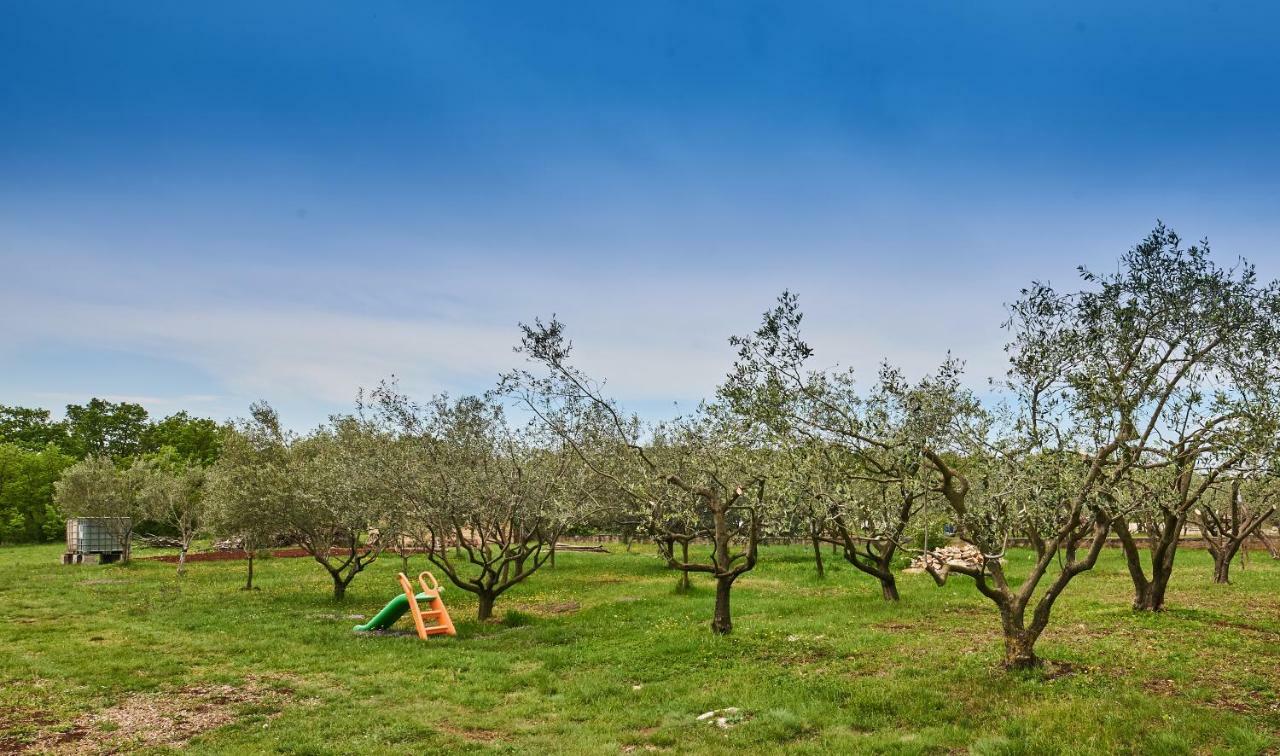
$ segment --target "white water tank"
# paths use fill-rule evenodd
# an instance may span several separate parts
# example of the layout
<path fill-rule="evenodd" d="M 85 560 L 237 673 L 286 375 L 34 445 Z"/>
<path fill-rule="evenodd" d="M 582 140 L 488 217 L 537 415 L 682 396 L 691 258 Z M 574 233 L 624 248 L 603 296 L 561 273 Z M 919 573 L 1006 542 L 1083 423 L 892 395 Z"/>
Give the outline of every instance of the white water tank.
<path fill-rule="evenodd" d="M 62 559 L 64 564 L 79 563 L 88 558 L 94 558 L 101 563 L 108 563 L 116 561 L 128 553 L 132 527 L 131 519 L 126 517 L 81 517 L 68 519 L 66 523 L 66 551 Z"/>

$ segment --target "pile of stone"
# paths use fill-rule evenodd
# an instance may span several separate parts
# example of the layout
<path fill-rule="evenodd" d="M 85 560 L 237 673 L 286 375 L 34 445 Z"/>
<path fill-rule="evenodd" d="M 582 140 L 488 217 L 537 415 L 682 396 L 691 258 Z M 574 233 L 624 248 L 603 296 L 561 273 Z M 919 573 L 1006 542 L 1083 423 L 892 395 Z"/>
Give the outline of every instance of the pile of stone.
<path fill-rule="evenodd" d="M 978 548 L 966 543 L 960 543 L 953 545 L 947 545 L 932 550 L 926 554 L 918 555 L 904 571 L 910 573 L 918 573 L 925 572 L 927 564 L 940 572 L 952 564 L 967 568 L 978 568 L 984 563 L 984 556 Z"/>

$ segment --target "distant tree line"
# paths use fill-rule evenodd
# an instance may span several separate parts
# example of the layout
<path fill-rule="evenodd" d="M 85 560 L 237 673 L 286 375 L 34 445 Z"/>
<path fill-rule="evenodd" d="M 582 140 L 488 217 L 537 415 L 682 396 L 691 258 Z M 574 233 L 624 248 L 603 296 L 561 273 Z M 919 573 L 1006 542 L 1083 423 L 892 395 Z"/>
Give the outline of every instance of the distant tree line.
<path fill-rule="evenodd" d="M 0 543 L 39 542 L 62 539 L 65 518 L 71 514 L 55 506 L 55 484 L 69 467 L 85 459 L 107 460 L 112 467 L 126 468 L 142 460 L 153 466 L 193 465 L 206 467 L 218 459 L 222 442 L 222 427 L 211 419 L 194 417 L 183 411 L 152 421 L 145 408 L 136 403 L 111 401 L 95 398 L 84 404 L 66 405 L 64 418 L 56 421 L 48 409 L 0 405 Z"/>

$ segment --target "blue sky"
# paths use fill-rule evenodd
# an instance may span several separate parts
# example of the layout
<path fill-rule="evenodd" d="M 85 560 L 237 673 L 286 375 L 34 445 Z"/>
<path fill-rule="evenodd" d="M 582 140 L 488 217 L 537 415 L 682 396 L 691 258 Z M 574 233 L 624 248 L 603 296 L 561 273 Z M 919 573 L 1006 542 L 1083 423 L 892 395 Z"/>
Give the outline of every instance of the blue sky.
<path fill-rule="evenodd" d="M 181 409 L 219 418 L 244 414 L 250 400 L 268 398 L 298 428 L 350 407 L 357 388 L 394 372 L 413 393 L 481 391 L 512 362 L 517 322 L 556 312 L 568 323 L 582 363 L 628 404 L 652 415 L 709 394 L 732 360 L 726 337 L 750 329 L 784 286 L 799 292 L 821 360 L 870 371 L 885 357 L 918 374 L 952 351 L 967 361 L 975 385 L 1002 370 L 1002 305 L 1033 277 L 1068 285 L 1078 263 L 1104 268 L 1162 218 L 1188 238 L 1207 237 L 1223 258 L 1250 257 L 1268 277 L 1280 276 L 1280 50 L 1272 41 L 1280 14 L 1270 3 L 610 3 L 328 3 L 0 2 L 0 403 L 56 407 L 96 395 L 141 401 L 159 415 Z"/>

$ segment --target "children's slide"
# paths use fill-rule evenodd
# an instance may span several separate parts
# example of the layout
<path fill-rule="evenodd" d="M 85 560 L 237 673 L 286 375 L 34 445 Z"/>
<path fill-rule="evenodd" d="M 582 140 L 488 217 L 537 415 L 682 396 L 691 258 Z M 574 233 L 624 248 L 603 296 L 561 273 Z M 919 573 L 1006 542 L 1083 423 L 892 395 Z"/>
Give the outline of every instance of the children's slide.
<path fill-rule="evenodd" d="M 412 614 L 416 632 L 420 639 L 426 640 L 428 636 L 441 634 L 456 636 L 456 631 L 440 595 L 442 589 L 432 574 L 424 571 L 417 577 L 422 592 L 416 592 L 407 576 L 403 572 L 397 576 L 403 592 L 387 603 L 382 610 L 367 622 L 354 628 L 355 632 L 367 632 L 387 629 L 406 613 Z M 427 609 L 423 609 L 418 602 L 425 602 Z M 430 585 L 426 582 L 429 577 Z"/>
<path fill-rule="evenodd" d="M 388 602 L 382 610 L 364 624 L 355 626 L 354 630 L 358 632 L 366 632 L 387 629 L 403 616 L 410 608 L 407 596 L 401 593 Z M 425 593 L 418 593 L 415 597 L 417 601 L 428 602 L 432 597 Z"/>

